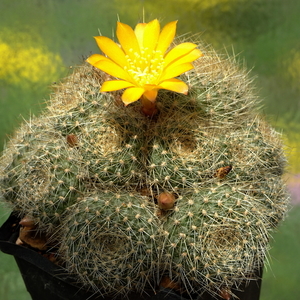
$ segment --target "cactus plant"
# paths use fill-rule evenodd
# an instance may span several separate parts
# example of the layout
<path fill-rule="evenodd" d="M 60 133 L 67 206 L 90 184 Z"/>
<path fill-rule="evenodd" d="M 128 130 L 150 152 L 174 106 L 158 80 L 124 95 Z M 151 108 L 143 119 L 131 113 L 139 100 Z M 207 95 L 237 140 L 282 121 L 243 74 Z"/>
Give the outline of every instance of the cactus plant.
<path fill-rule="evenodd" d="M 164 275 L 177 284 L 182 291 L 198 295 L 206 291 L 216 295 L 238 286 L 245 280 L 253 279 L 254 271 L 262 265 L 267 255 L 269 241 L 272 230 L 284 216 L 288 201 L 282 177 L 285 165 L 280 136 L 259 115 L 257 108 L 259 102 L 246 69 L 241 67 L 234 59 L 219 55 L 202 43 L 196 42 L 204 55 L 193 52 L 197 56 L 193 67 L 179 77 L 187 85 L 189 92 L 182 90 L 139 91 L 143 101 L 125 100 L 121 91 L 99 92 L 110 77 L 103 71 L 85 62 L 56 87 L 46 109 L 41 116 L 33 118 L 22 126 L 8 144 L 2 156 L 0 177 L 1 197 L 22 217 L 27 216 L 33 220 L 38 230 L 46 235 L 50 243 L 58 247 L 59 262 L 87 288 L 103 294 L 128 294 L 131 290 L 141 292 L 148 288 L 155 289 Z M 96 60 L 94 56 L 89 62 L 97 66 Z M 151 113 L 144 109 L 149 106 Z"/>

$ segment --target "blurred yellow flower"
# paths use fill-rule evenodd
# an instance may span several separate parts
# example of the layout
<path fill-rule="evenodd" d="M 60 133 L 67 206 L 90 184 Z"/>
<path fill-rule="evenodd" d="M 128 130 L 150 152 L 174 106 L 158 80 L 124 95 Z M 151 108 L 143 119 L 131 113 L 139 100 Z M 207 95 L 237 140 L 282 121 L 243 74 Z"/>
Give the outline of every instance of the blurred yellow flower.
<path fill-rule="evenodd" d="M 134 30 L 129 26 L 120 22 L 117 23 L 117 30 L 116 34 L 120 45 L 108 38 L 103 36 L 94 37 L 99 47 L 106 56 L 98 54 L 91 55 L 87 60 L 90 64 L 114 77 L 121 79 L 119 80 L 112 80 L 104 82 L 100 90 L 101 92 L 105 92 L 126 89 L 121 97 L 125 105 L 136 101 L 141 98 L 154 102 L 156 98 L 159 89 L 165 89 L 180 93 L 186 94 L 188 90 L 187 84 L 180 80 L 175 78 L 181 74 L 193 68 L 192 62 L 199 58 L 202 54 L 200 50 L 196 49 L 197 45 L 187 42 L 179 44 L 169 51 L 168 50 L 175 36 L 177 21 L 169 22 L 161 31 L 159 21 L 156 19 L 148 23 L 141 23 L 137 24 Z"/>
<path fill-rule="evenodd" d="M 63 62 L 59 54 L 54 53 L 47 49 L 42 43 L 42 41 L 36 41 L 30 34 L 21 32 L 15 33 L 12 31 L 4 28 L 0 33 L 0 79 L 10 84 L 20 84 L 24 87 L 29 87 L 33 84 L 41 83 L 49 85 L 53 80 L 58 77 L 63 65 Z M 15 37 L 13 41 L 8 38 L 11 36 Z"/>

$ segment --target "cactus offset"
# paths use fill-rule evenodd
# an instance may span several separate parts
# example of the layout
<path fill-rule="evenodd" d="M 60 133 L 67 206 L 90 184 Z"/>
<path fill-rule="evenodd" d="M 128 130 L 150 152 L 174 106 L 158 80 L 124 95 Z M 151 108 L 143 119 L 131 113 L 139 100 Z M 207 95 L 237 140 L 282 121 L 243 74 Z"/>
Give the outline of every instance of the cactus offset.
<path fill-rule="evenodd" d="M 281 176 L 284 170 L 285 162 L 279 135 L 259 117 L 256 110 L 257 100 L 246 71 L 240 69 L 234 60 L 223 58 L 208 48 L 202 57 L 194 63 L 195 67 L 180 77 L 189 87 L 188 95 L 162 90 L 157 95 L 158 114 L 149 118 L 142 113 L 142 102 L 135 102 L 127 106 L 123 105 L 120 92 L 102 93 L 98 90 L 107 77 L 104 73 L 85 63 L 57 87 L 44 114 L 23 125 L 9 143 L 2 156 L 0 180 L 2 198 L 19 214 L 33 219 L 41 231 L 58 243 L 60 260 L 70 273 L 76 275 L 80 284 L 104 294 L 128 293 L 133 290 L 141 292 L 148 288 L 155 288 L 165 274 L 189 293 L 218 292 L 224 287 L 228 290 L 253 276 L 253 272 L 262 265 L 267 253 L 271 231 L 284 216 L 288 199 Z M 161 200 L 170 203 L 165 210 Z"/>
<path fill-rule="evenodd" d="M 147 198 L 137 194 L 126 193 L 122 194 L 105 191 L 98 194 L 93 194 L 68 208 L 72 213 L 66 219 L 64 234 L 61 243 L 60 252 L 64 254 L 64 258 L 67 263 L 67 267 L 70 272 L 78 274 L 83 282 L 89 281 L 91 288 L 103 290 L 109 293 L 124 292 L 128 293 L 128 288 L 142 290 L 145 285 L 153 283 L 153 279 L 158 272 L 158 253 L 157 249 L 159 241 L 157 235 L 157 218 L 154 214 L 154 205 L 150 206 Z"/>

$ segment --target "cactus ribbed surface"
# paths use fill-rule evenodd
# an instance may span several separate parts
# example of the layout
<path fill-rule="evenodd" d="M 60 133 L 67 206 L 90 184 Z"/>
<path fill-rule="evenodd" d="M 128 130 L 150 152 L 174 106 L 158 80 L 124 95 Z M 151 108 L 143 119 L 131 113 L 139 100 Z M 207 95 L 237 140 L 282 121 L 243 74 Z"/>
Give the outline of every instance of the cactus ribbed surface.
<path fill-rule="evenodd" d="M 156 288 L 163 276 L 167 276 L 191 294 L 201 294 L 204 290 L 217 295 L 221 289 L 237 286 L 243 281 L 252 278 L 254 271 L 262 265 L 267 253 L 271 231 L 284 216 L 288 200 L 282 178 L 285 162 L 280 137 L 259 115 L 257 109 L 258 101 L 247 73 L 234 59 L 223 58 L 208 48 L 202 57 L 194 63 L 195 68 L 180 77 L 189 85 L 189 94 L 185 95 L 163 90 L 159 91 L 157 102 L 159 113 L 152 118 L 147 117 L 141 113 L 141 102 L 135 102 L 127 106 L 123 105 L 120 92 L 100 93 L 98 88 L 108 75 L 87 64 L 75 68 L 74 73 L 57 86 L 45 111 L 41 116 L 33 118 L 21 127 L 8 144 L 2 156 L 0 177 L 1 197 L 22 216 L 28 216 L 36 222 L 39 230 L 46 233 L 50 241 L 57 243 L 59 257 L 66 269 L 77 277 L 79 283 L 103 294 L 128 293 L 132 290 L 141 292 L 148 287 Z M 175 206 L 168 210 L 160 209 L 157 199 L 161 193 L 172 194 L 175 200 Z"/>

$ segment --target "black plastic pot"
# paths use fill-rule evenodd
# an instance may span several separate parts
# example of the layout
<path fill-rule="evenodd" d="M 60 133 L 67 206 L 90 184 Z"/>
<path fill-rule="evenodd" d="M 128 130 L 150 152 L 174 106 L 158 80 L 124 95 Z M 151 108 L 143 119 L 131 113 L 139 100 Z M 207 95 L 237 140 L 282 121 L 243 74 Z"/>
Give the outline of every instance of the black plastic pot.
<path fill-rule="evenodd" d="M 33 300 L 93 300 L 97 299 L 114 300 L 123 300 L 125 297 L 119 298 L 102 297 L 101 294 L 93 294 L 73 284 L 75 280 L 63 269 L 50 261 L 32 249 L 17 245 L 15 243 L 19 235 L 19 221 L 21 220 L 12 213 L 8 219 L 0 229 L 0 250 L 7 254 L 13 255 L 19 268 L 27 289 Z M 143 295 L 132 293 L 127 296 L 129 300 L 184 300 L 187 299 L 169 289 L 161 288 L 157 293 L 151 292 Z M 239 291 L 233 291 L 240 300 L 259 300 L 261 284 L 261 280 L 256 281 L 252 281 L 243 288 L 243 292 Z M 204 294 L 196 300 L 214 300 L 215 298 L 208 294 Z M 258 276 L 263 274 L 260 269 Z M 217 300 L 224 299 L 218 297 Z"/>

